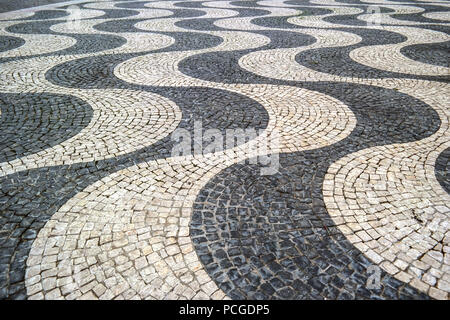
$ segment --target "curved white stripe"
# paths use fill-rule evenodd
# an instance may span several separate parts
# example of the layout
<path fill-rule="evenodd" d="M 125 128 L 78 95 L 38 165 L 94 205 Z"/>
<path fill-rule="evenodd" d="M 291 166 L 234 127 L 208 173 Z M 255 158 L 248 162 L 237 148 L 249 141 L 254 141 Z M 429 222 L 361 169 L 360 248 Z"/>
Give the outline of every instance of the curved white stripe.
<path fill-rule="evenodd" d="M 110 158 L 129 153 L 150 145 L 170 134 L 177 126 L 181 119 L 181 112 L 175 103 L 165 98 L 153 93 L 125 90 L 75 90 L 70 93 L 84 100 L 93 108 L 93 114 L 91 122 L 75 136 L 56 145 L 36 153 L 0 164 L 0 175 L 12 174 L 18 170 L 26 170 L 39 167 L 78 163 Z"/>
<path fill-rule="evenodd" d="M 318 40 L 311 45 L 297 48 L 276 49 L 252 52 L 244 56 L 239 59 L 239 65 L 244 69 L 256 74 L 266 77 L 283 80 L 306 81 L 345 81 L 353 78 L 342 77 L 325 73 L 318 72 L 304 66 L 296 62 L 295 58 L 300 52 L 312 49 L 326 47 L 338 47 L 356 44 L 362 40 L 360 37 L 354 34 L 340 31 L 319 29 L 301 29 L 295 31 L 314 36 Z"/>
<path fill-rule="evenodd" d="M 450 131 L 449 127 L 450 113 L 447 106 L 450 101 L 444 91 L 435 89 L 432 82 L 428 82 L 410 89 L 403 87 L 400 91 L 423 100 L 437 111 L 442 121 L 440 129 L 430 137 L 408 143 L 387 145 L 365 149 L 341 158 L 329 167 L 323 186 L 325 203 L 328 211 L 338 227 L 354 245 L 373 261 L 387 272 L 402 281 L 430 294 L 434 290 L 442 290 L 450 292 L 450 288 L 444 286 L 435 278 L 447 279 L 450 275 L 448 249 L 450 244 L 447 236 L 450 231 L 450 196 L 442 188 L 435 177 L 434 166 L 436 159 L 442 151 L 450 146 L 448 138 Z"/>
<path fill-rule="evenodd" d="M 25 56 L 33 55 L 38 54 L 45 54 L 66 49 L 76 44 L 76 40 L 74 38 L 67 36 L 56 35 L 40 34 L 21 34 L 9 33 L 8 35 L 19 37 L 25 40 L 25 42 L 22 46 L 8 51 L 0 52 L 0 58 L 10 57 Z"/>
<path fill-rule="evenodd" d="M 422 14 L 422 16 L 427 17 L 425 18 L 440 20 L 450 21 L 450 12 L 446 11 L 448 12 L 431 12 Z"/>
<path fill-rule="evenodd" d="M 405 42 L 394 44 L 367 46 L 352 50 L 349 55 L 355 61 L 373 68 L 394 72 L 418 75 L 427 75 L 431 76 L 446 75 L 450 75 L 450 68 L 428 64 L 407 58 L 399 52 L 403 47 L 416 44 L 443 42 L 448 40 L 448 35 L 444 33 L 420 28 L 404 27 L 383 27 L 383 30 L 395 32 L 403 35 L 408 38 Z"/>

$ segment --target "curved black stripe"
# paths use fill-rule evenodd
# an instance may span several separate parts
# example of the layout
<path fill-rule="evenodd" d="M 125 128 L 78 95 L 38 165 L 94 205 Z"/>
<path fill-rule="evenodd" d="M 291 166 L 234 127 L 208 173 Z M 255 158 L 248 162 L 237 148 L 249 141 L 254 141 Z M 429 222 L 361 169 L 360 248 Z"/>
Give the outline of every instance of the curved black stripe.
<path fill-rule="evenodd" d="M 162 18 L 154 17 L 156 18 L 140 19 L 116 20 L 111 21 L 107 21 L 94 26 L 94 29 L 101 31 L 114 32 L 148 32 L 150 31 L 141 30 L 136 28 L 135 25 L 140 22 L 150 20 L 158 20 Z M 182 18 L 199 17 L 205 15 L 205 12 L 199 10 L 177 9 L 164 9 L 163 10 L 171 11 L 172 15 L 164 17 L 167 18 Z"/>
<path fill-rule="evenodd" d="M 134 86 L 123 81 L 114 76 L 114 69 L 119 63 L 137 56 L 148 54 L 150 52 L 143 52 L 135 54 L 116 54 L 88 57 L 69 61 L 58 65 L 47 71 L 46 78 L 51 82 L 61 86 L 81 88 L 101 88 L 114 87 L 119 88 L 129 87 L 133 88 Z M 175 43 L 167 48 L 151 51 L 152 52 L 164 52 L 184 50 L 195 50 L 215 46 L 222 42 L 222 38 L 206 34 L 178 32 L 174 32 L 166 33 L 160 32 L 160 34 L 166 34 L 176 39 Z M 103 28 L 108 27 L 104 24 Z"/>
<path fill-rule="evenodd" d="M 64 20 L 52 20 L 48 21 L 35 21 L 18 23 L 10 26 L 6 28 L 7 32 L 18 34 L 50 34 L 55 33 L 49 28 L 52 26 L 57 24 L 67 22 Z"/>
<path fill-rule="evenodd" d="M 447 148 L 440 154 L 436 161 L 435 166 L 435 174 L 436 178 L 445 191 L 450 194 L 450 148 Z"/>
<path fill-rule="evenodd" d="M 367 26 L 367 22 L 362 20 L 358 19 L 358 16 L 374 12 L 369 11 L 370 6 L 366 6 L 356 7 L 357 8 L 362 9 L 362 13 L 350 14 L 345 14 L 329 16 L 323 18 L 323 21 L 339 25 L 362 26 Z M 395 10 L 388 8 L 377 6 L 380 13 L 390 13 L 395 11 Z"/>
<path fill-rule="evenodd" d="M 13 19 L 16 20 L 40 20 L 53 19 L 57 19 L 65 17 L 69 15 L 69 12 L 62 10 L 39 10 L 41 11 L 37 11 L 31 16 L 26 18 L 20 19 Z"/>
<path fill-rule="evenodd" d="M 23 45 L 26 42 L 21 38 L 15 37 L 2 35 L 1 37 L 0 35 L 0 52 L 2 52 L 14 49 L 19 47 Z"/>
<path fill-rule="evenodd" d="M 425 63 L 449 68 L 450 58 L 450 40 L 445 42 L 437 43 L 417 44 L 401 48 L 400 52 L 407 57 L 414 60 Z"/>
<path fill-rule="evenodd" d="M 398 78 L 419 79 L 446 82 L 450 81 L 449 76 L 425 76 L 392 72 L 373 68 L 359 63 L 350 58 L 349 54 L 352 50 L 369 45 L 380 45 L 404 42 L 407 38 L 394 32 L 361 28 L 337 28 L 333 30 L 355 33 L 360 36 L 363 40 L 357 44 L 343 47 L 327 47 L 307 50 L 299 53 L 295 58 L 298 63 L 316 71 L 345 77 L 374 78 Z M 204 80 L 230 83 L 237 83 L 274 82 L 270 79 L 265 79 L 240 68 L 237 62 L 243 56 L 256 50 L 262 51 L 273 47 L 265 46 L 256 49 L 240 50 L 224 52 L 210 52 L 191 56 L 180 62 L 179 67 L 180 71 L 191 76 Z M 288 17 L 253 18 L 252 23 L 268 27 L 273 27 L 289 29 L 296 29 L 301 27 L 287 23 Z M 211 20 L 204 23 L 199 19 L 197 24 L 195 20 L 179 23 L 178 26 L 203 30 L 213 25 L 213 30 L 217 30 Z M 246 32 L 259 33 L 254 31 L 245 30 Z M 298 47 L 304 45 L 300 42 Z"/>
<path fill-rule="evenodd" d="M 184 2 L 177 2 L 172 4 L 177 7 L 190 8 L 194 8 L 198 9 L 205 8 L 212 8 L 210 7 L 206 6 L 202 3 L 204 2 L 196 1 L 194 2 L 188 1 Z"/>
<path fill-rule="evenodd" d="M 246 164 L 242 162 L 227 168 L 210 180 L 197 197 L 190 226 L 192 240 L 197 253 L 207 272 L 222 290 L 230 297 L 237 299 L 427 299 L 426 295 L 382 272 L 380 289 L 369 289 L 366 284 L 370 275 L 368 269 L 373 263 L 354 247 L 338 229 L 328 214 L 323 201 L 322 187 L 325 174 L 330 164 L 343 156 L 371 146 L 411 141 L 429 136 L 438 130 L 440 123 L 437 113 L 427 105 L 415 99 L 392 90 L 339 83 L 317 84 L 315 89 L 340 98 L 355 114 L 358 123 L 350 136 L 334 145 L 314 150 L 280 155 L 280 167 L 277 174 L 265 176 L 260 174 L 261 165 Z M 419 119 L 426 121 L 422 126 Z"/>
<path fill-rule="evenodd" d="M 151 3 L 153 1 L 144 1 L 140 2 L 130 1 L 131 2 L 121 3 L 120 2 L 115 4 L 115 7 L 119 8 L 132 9 L 144 9 L 151 10 L 151 8 L 145 6 L 145 4 Z"/>
<path fill-rule="evenodd" d="M 126 39 L 123 37 L 115 35 L 103 34 L 69 34 L 52 31 L 50 28 L 54 25 L 65 22 L 62 20 L 53 20 L 51 21 L 42 21 L 19 23 L 11 26 L 7 28 L 7 31 L 16 34 L 40 34 L 57 35 L 74 38 L 77 42 L 68 48 L 48 53 L 4 58 L 0 60 L 1 62 L 14 61 L 22 59 L 27 59 L 35 57 L 39 57 L 59 55 L 73 55 L 80 54 L 95 53 L 120 47 L 126 43 Z"/>
<path fill-rule="evenodd" d="M 0 107 L 1 111 L 0 124 L 0 162 L 8 161 L 31 154 L 56 145 L 74 136 L 87 126 L 91 120 L 93 113 L 91 106 L 78 98 L 70 96 L 44 93 L 40 94 L 27 93 L 25 94 L 14 94 L 0 93 Z"/>
<path fill-rule="evenodd" d="M 0 13 L 12 11 L 19 10 L 31 7 L 35 7 L 38 6 L 51 4 L 60 2 L 64 2 L 64 0 L 44 0 L 22 1 L 16 1 L 4 0 L 0 0 Z"/>
<path fill-rule="evenodd" d="M 448 7 L 436 5 L 435 5 L 418 4 L 414 6 L 425 9 L 425 11 L 417 13 L 403 14 L 394 14 L 393 13 L 392 18 L 399 20 L 406 21 L 426 23 L 441 23 L 448 24 L 449 22 L 445 20 L 433 19 L 428 18 L 423 16 L 423 14 L 427 13 L 438 12 L 444 12 L 448 10 Z"/>
<path fill-rule="evenodd" d="M 135 10 L 117 9 L 94 9 L 86 8 L 84 9 L 92 10 L 96 10 L 103 11 L 104 13 L 105 14 L 94 18 L 95 19 L 110 19 L 127 18 L 131 18 L 139 14 L 139 11 Z M 80 8 L 84 8 L 85 3 L 84 5 L 83 3 Z"/>

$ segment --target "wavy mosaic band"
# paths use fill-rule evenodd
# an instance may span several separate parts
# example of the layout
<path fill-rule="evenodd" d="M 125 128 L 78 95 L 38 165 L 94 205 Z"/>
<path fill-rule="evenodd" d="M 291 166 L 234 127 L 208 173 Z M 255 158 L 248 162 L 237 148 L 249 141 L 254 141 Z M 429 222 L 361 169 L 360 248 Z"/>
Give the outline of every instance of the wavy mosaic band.
<path fill-rule="evenodd" d="M 450 5 L 444 1 L 333 0 L 193 1 L 76 1 L 0 14 L 0 299 L 448 299 L 450 291 L 449 58 Z M 260 134 L 220 151 L 172 156 L 176 142 L 171 136 L 178 128 L 194 135 L 201 121 L 203 134 L 212 128 L 222 136 L 230 130 L 257 129 Z M 279 155 L 279 168 L 275 174 L 261 175 L 262 166 L 254 157 Z M 370 288 L 370 268 L 379 269 L 380 286 Z M 259 146 L 277 133 L 280 144 L 262 150 Z"/>

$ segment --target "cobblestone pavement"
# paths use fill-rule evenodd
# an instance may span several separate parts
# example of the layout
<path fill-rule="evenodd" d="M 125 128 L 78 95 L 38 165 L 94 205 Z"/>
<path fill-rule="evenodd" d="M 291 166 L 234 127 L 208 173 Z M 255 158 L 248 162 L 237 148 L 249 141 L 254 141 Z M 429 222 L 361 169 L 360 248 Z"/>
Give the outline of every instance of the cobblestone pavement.
<path fill-rule="evenodd" d="M 287 0 L 237 1 L 76 1 L 0 13 L 0 299 L 449 299 L 450 287 L 450 108 L 450 3 L 443 0 Z M 232 131 L 256 130 L 253 137 L 216 149 L 204 149 L 196 138 L 186 154 L 173 154 L 178 145 L 173 133 L 182 132 L 188 136 L 213 132 L 216 140 Z M 265 175 L 263 159 L 277 161 L 278 169 Z M 278 142 L 261 149 L 268 137 Z"/>

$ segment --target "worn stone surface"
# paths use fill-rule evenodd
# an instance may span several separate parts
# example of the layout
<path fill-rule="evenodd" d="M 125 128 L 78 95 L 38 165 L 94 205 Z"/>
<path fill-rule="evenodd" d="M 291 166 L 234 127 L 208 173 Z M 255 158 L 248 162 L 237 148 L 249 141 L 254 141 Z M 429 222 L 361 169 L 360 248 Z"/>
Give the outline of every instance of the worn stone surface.
<path fill-rule="evenodd" d="M 5 7 L 0 0 L 0 96 L 0 299 L 7 299 L 403 299 L 448 299 L 450 278 L 449 113 L 449 5 L 441 1 L 299 1 L 265 0 L 261 1 L 79 1 L 7 12 L 29 6 L 17 0 Z M 171 136 L 179 128 L 188 134 L 212 132 L 224 137 L 231 130 L 255 129 L 258 134 L 228 146 L 223 140 L 220 150 L 203 149 L 196 140 L 190 147 L 191 154 L 179 156 L 172 153 L 177 143 Z M 262 176 L 263 163 L 257 162 L 266 155 L 279 160 L 277 171 Z M 379 284 L 371 286 L 371 271 L 378 270 Z M 262 147 L 278 133 L 278 144 Z M 368 12 L 372 5 L 378 6 L 378 15 Z M 34 5 L 57 2 L 42 0 Z"/>

